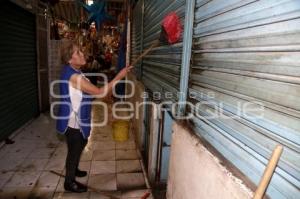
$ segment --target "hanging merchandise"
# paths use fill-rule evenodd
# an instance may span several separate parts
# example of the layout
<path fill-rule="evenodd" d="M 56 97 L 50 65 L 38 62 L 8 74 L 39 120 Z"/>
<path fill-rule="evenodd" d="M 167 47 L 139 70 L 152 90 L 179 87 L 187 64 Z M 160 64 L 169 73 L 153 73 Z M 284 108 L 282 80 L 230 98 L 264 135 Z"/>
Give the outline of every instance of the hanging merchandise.
<path fill-rule="evenodd" d="M 105 6 L 106 8 L 106 2 L 103 0 L 96 0 L 92 5 L 88 5 L 84 3 L 83 3 L 79 0 L 76 1 L 89 13 L 88 20 L 87 20 L 90 24 L 95 21 L 95 25 L 98 32 L 99 31 L 102 23 L 107 20 L 114 20 L 114 18 L 106 13 Z"/>
<path fill-rule="evenodd" d="M 95 26 L 91 26 L 90 29 L 90 39 L 92 40 L 96 40 L 97 38 L 97 32 Z"/>
<path fill-rule="evenodd" d="M 66 23 L 62 21 L 63 22 L 57 22 L 58 26 L 58 32 L 60 36 L 62 36 L 68 32 L 69 32 L 69 27 Z"/>
<path fill-rule="evenodd" d="M 81 29 L 87 30 L 91 27 L 90 26 L 89 24 L 85 22 L 81 22 L 79 25 L 80 30 Z"/>
<path fill-rule="evenodd" d="M 54 7 L 58 2 L 59 4 L 59 0 L 44 0 L 48 5 L 48 6 L 52 19 L 51 27 L 50 32 L 50 36 L 52 39 L 59 40 L 60 38 L 58 28 L 58 24 L 56 22 L 54 15 Z"/>

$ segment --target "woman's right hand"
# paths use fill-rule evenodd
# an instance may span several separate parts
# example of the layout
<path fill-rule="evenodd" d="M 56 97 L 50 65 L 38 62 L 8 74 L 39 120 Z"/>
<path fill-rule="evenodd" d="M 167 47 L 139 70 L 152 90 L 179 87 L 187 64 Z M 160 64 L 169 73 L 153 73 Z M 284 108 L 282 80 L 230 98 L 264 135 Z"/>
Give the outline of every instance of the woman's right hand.
<path fill-rule="evenodd" d="M 127 66 L 121 70 L 113 80 L 104 86 L 100 88 L 99 88 L 92 84 L 84 77 L 82 75 L 74 74 L 71 76 L 70 80 L 73 87 L 85 92 L 91 95 L 101 95 L 105 94 L 106 95 L 110 92 L 111 92 L 113 85 L 126 76 L 129 71 L 134 67 L 132 66 Z"/>

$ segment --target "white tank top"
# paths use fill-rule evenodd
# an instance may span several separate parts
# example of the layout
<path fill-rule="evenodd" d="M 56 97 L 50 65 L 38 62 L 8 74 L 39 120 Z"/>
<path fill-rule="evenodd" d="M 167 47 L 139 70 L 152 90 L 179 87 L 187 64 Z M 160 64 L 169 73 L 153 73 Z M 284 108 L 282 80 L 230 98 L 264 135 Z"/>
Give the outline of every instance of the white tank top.
<path fill-rule="evenodd" d="M 68 126 L 72 128 L 78 129 L 80 128 L 79 126 L 78 117 L 78 113 L 82 99 L 82 91 L 73 87 L 69 82 L 69 93 L 72 107 L 72 111 L 69 118 L 68 125 Z"/>

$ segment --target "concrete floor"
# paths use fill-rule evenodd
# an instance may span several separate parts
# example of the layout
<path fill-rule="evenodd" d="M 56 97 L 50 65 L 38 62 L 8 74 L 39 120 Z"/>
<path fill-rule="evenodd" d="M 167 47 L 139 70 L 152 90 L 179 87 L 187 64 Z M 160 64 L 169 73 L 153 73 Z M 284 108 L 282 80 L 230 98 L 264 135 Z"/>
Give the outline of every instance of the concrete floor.
<path fill-rule="evenodd" d="M 50 172 L 53 171 L 64 175 L 64 167 L 67 149 L 63 136 L 58 136 L 55 129 L 55 122 L 49 116 L 43 114 L 19 132 L 13 139 L 16 143 L 2 146 L 0 150 L 0 185 L 1 189 L 0 194 L 0 198 L 6 199 L 37 198 L 44 199 L 48 198 L 93 199 L 107 199 L 111 198 L 130 199 L 139 199 L 146 193 L 152 191 L 147 189 L 139 158 L 136 150 L 136 146 L 132 134 L 127 142 L 115 142 L 112 137 L 112 130 L 111 125 L 93 128 L 89 141 L 82 155 L 79 168 L 88 171 L 89 176 L 82 178 L 77 178 L 78 181 L 88 184 L 92 189 L 85 193 L 75 193 L 65 192 L 63 186 L 64 178 Z M 94 108 L 93 110 L 94 120 L 101 120 L 100 109 Z"/>

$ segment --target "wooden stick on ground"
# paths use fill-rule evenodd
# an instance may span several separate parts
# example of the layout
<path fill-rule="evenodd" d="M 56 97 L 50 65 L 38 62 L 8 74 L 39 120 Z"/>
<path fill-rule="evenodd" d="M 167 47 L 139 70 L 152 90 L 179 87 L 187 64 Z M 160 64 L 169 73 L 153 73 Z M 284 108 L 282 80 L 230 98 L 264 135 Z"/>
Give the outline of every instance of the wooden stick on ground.
<path fill-rule="evenodd" d="M 275 149 L 274 149 L 271 157 L 262 177 L 257 189 L 253 198 L 254 199 L 262 199 L 268 186 L 273 174 L 279 160 L 282 153 L 283 149 L 282 145 L 277 145 Z"/>
<path fill-rule="evenodd" d="M 88 189 L 94 192 L 99 193 L 105 196 L 110 198 L 111 199 L 121 199 L 118 197 L 114 196 L 111 194 L 107 192 L 101 191 L 98 190 L 90 186 L 88 186 L 86 185 Z M 50 172 L 61 177 L 65 177 L 64 175 L 52 170 Z M 80 184 L 82 183 L 78 182 L 76 182 Z"/>

